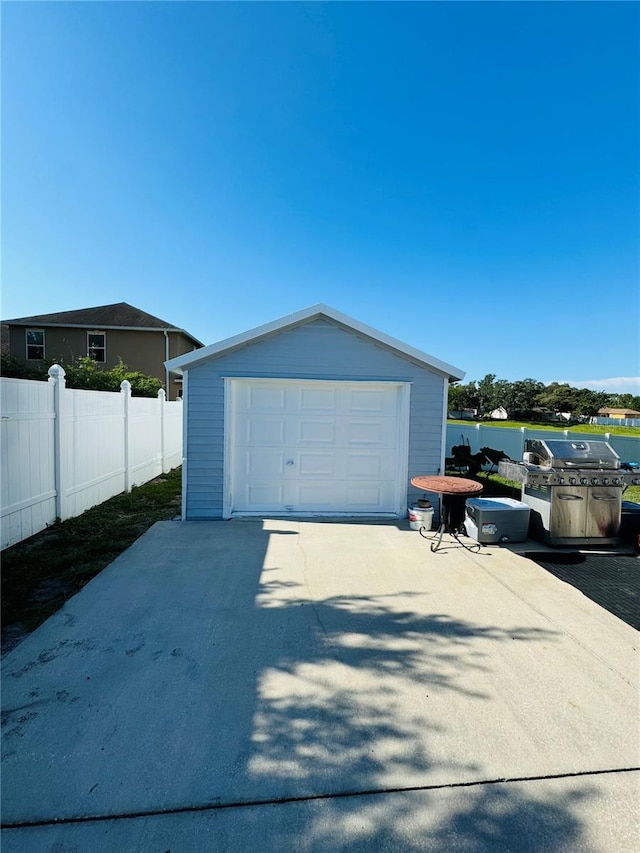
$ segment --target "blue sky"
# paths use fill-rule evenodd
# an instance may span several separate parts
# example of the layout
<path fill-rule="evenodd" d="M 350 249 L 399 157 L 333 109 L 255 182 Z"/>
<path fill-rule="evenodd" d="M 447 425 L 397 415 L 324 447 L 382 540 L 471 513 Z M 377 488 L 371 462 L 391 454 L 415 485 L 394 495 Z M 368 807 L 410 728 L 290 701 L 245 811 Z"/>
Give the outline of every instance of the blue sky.
<path fill-rule="evenodd" d="M 321 301 L 466 371 L 469 380 L 491 373 L 512 381 L 526 377 L 640 393 L 640 380 L 612 382 L 640 375 L 639 217 L 639 5 L 634 3 L 107 3 L 2 3 L 2 318 L 7 318 L 126 301 L 189 331 L 208 344 Z"/>

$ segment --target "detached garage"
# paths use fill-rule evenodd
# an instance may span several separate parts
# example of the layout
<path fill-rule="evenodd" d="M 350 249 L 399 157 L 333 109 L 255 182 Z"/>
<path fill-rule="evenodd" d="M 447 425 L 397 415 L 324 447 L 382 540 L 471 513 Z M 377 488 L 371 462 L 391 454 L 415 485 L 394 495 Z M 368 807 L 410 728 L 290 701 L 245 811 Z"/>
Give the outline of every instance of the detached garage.
<path fill-rule="evenodd" d="M 418 496 L 409 484 L 411 476 L 442 472 L 445 447 L 447 393 L 449 382 L 463 378 L 464 372 L 323 305 L 317 305 L 258 328 L 166 362 L 167 369 L 183 374 L 184 435 L 183 466 L 183 519 L 276 515 L 281 516 L 327 515 L 404 517 L 408 502 Z"/>

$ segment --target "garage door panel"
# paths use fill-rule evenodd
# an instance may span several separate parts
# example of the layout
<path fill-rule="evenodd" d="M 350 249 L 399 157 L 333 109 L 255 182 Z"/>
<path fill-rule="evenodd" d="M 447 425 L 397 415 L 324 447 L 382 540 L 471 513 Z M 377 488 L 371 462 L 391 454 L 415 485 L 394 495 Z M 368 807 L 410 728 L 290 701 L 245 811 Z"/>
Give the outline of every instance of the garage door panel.
<path fill-rule="evenodd" d="M 319 452 L 305 452 L 298 454 L 298 460 L 297 471 L 292 465 L 291 475 L 306 477 L 332 477 L 336 475 L 335 457 L 335 453 Z"/>
<path fill-rule="evenodd" d="M 374 414 L 395 416 L 396 412 L 395 400 L 393 396 L 382 390 L 367 390 L 358 389 L 347 391 L 347 412 L 350 414 Z"/>
<path fill-rule="evenodd" d="M 282 451 L 266 448 L 257 452 L 254 450 L 244 450 L 237 454 L 241 466 L 240 473 L 246 476 L 262 478 L 269 477 L 281 478 L 285 469 L 285 459 Z"/>
<path fill-rule="evenodd" d="M 388 386 L 366 387 L 361 383 L 281 380 L 231 380 L 230 406 L 233 435 L 233 467 L 230 486 L 232 512 L 251 512 L 386 513 L 396 511 L 397 496 L 400 386 L 394 383 Z"/>
<path fill-rule="evenodd" d="M 335 444 L 336 438 L 336 425 L 333 419 L 328 418 L 322 420 L 316 419 L 310 420 L 306 418 L 302 419 L 294 418 L 291 425 L 294 433 L 294 441 L 305 443 Z"/>
<path fill-rule="evenodd" d="M 292 414 L 285 425 L 287 446 L 296 446 L 298 442 L 307 445 L 316 443 L 320 445 L 331 444 L 338 448 L 358 445 L 375 446 L 391 449 L 396 447 L 398 426 L 396 418 L 373 419 L 369 417 L 356 419 L 348 416 L 320 418 L 301 418 Z"/>
<path fill-rule="evenodd" d="M 286 500 L 289 506 L 300 511 L 334 511 L 336 500 L 340 502 L 341 511 L 350 512 L 388 512 L 389 502 L 393 499 L 394 483 L 350 483 L 346 481 L 338 481 L 332 484 L 328 484 L 320 482 L 292 483 L 291 488 L 285 490 Z"/>
<path fill-rule="evenodd" d="M 243 400 L 241 400 L 241 409 L 247 410 L 245 411 L 267 413 L 272 412 L 282 412 L 286 411 L 287 405 L 287 399 L 286 388 L 272 385 L 253 385 L 248 386 Z"/>
<path fill-rule="evenodd" d="M 350 506 L 359 508 L 359 511 L 369 511 L 373 512 L 382 511 L 387 504 L 390 497 L 388 493 L 389 485 L 386 490 L 383 485 L 350 484 L 347 489 L 347 501 Z"/>
<path fill-rule="evenodd" d="M 394 448 L 396 444 L 397 424 L 395 419 L 374 420 L 362 419 L 357 421 L 351 420 L 347 423 L 347 431 L 346 442 L 348 446 L 365 445 L 388 448 Z"/>
<path fill-rule="evenodd" d="M 291 505 L 303 511 L 334 511 L 336 500 L 344 504 L 344 487 L 339 484 L 328 483 L 316 482 L 309 482 L 296 485 L 292 491 Z"/>
<path fill-rule="evenodd" d="M 388 478 L 393 480 L 393 475 L 392 466 L 382 453 L 374 453 L 360 454 L 348 453 L 346 457 L 345 468 L 345 473 L 348 478 L 356 477 L 361 478 L 367 477 L 377 479 Z"/>
<path fill-rule="evenodd" d="M 294 478 L 300 476 L 306 477 L 331 476 L 337 480 L 348 479 L 370 479 L 394 481 L 396 470 L 395 460 L 391 459 L 386 451 L 351 451 L 347 449 L 336 449 L 331 452 L 317 452 L 307 451 L 290 454 L 291 465 L 286 468 L 285 476 Z"/>
<path fill-rule="evenodd" d="M 337 412 L 338 394 L 336 388 L 313 388 L 308 387 L 297 390 L 298 404 L 298 409 L 303 412 L 308 411 L 320 411 L 333 414 Z M 293 388 L 292 390 L 292 396 L 294 395 Z"/>
<path fill-rule="evenodd" d="M 272 481 L 266 481 L 262 482 L 255 482 L 247 484 L 244 491 L 244 495 L 239 498 L 247 511 L 278 511 L 285 504 L 284 484 Z"/>
<path fill-rule="evenodd" d="M 240 432 L 245 433 L 238 436 L 240 445 L 270 445 L 277 444 L 281 445 L 285 444 L 286 438 L 286 422 L 281 416 L 267 415 L 247 415 L 244 419 L 245 428 Z"/>

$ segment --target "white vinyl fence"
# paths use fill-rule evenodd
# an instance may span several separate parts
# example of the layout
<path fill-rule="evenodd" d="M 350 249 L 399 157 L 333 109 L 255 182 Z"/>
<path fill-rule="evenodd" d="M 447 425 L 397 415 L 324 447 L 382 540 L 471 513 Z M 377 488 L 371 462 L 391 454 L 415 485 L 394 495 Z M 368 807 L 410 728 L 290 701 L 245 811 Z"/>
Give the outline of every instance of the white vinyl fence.
<path fill-rule="evenodd" d="M 612 426 L 640 427 L 640 418 L 625 418 L 619 419 L 599 417 L 591 417 L 590 423 L 599 425 Z"/>
<path fill-rule="evenodd" d="M 49 371 L 49 382 L 4 378 L 0 379 L 1 436 L 1 548 L 12 545 L 38 532 L 57 519 L 73 517 L 119 493 L 146 482 L 180 465 L 182 460 L 182 402 L 166 402 L 164 389 L 159 391 L 157 399 L 132 397 L 130 383 L 123 381 L 120 393 L 66 389 L 63 368 L 55 365 Z"/>
<path fill-rule="evenodd" d="M 586 441 L 604 440 L 608 442 L 623 462 L 640 462 L 640 438 L 608 434 L 580 433 L 567 430 L 560 431 L 538 430 L 526 428 L 512 428 L 492 426 L 481 424 L 447 424 L 446 456 L 450 456 L 452 445 L 470 444 L 472 454 L 478 452 L 482 446 L 505 452 L 510 458 L 520 461 L 523 456 L 525 439 L 542 439 L 557 438 Z"/>

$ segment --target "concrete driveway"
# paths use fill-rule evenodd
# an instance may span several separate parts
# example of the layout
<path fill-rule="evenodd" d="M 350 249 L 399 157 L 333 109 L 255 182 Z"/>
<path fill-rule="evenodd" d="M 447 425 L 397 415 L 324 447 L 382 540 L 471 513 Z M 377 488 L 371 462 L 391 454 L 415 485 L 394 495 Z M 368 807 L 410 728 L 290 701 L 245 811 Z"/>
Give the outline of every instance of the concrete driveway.
<path fill-rule="evenodd" d="M 640 737 L 638 731 L 638 633 L 530 560 L 502 548 L 488 548 L 476 555 L 454 547 L 431 554 L 426 541 L 404 523 L 235 522 L 160 522 L 3 661 L 3 852 L 12 851 L 280 851 L 511 851 L 607 853 L 639 849 Z"/>

